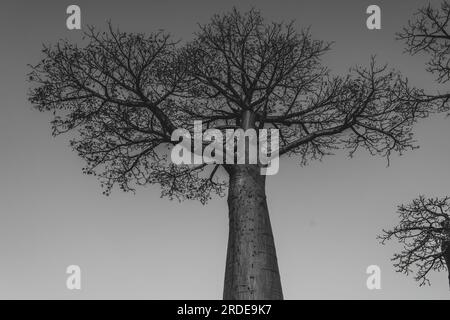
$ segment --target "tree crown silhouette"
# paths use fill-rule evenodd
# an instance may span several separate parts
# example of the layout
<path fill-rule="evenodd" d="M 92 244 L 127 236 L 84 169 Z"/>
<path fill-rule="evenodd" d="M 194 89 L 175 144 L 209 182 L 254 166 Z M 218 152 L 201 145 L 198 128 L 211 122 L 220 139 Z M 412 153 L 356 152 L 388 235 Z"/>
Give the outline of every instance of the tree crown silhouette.
<path fill-rule="evenodd" d="M 135 190 L 136 185 L 161 184 L 163 196 L 182 199 L 198 199 L 204 203 L 215 193 L 223 195 L 226 186 L 229 167 L 223 165 L 175 166 L 168 156 L 170 148 L 174 143 L 169 137 L 175 128 L 193 130 L 193 120 L 202 120 L 206 127 L 220 129 L 242 127 L 244 115 L 251 114 L 251 126 L 255 128 L 277 128 L 280 133 L 280 155 L 297 156 L 301 164 L 321 158 L 339 148 L 347 148 L 351 156 L 359 147 L 388 158 L 392 152 L 401 152 L 415 147 L 411 129 L 418 117 L 426 116 L 428 105 L 407 99 L 412 95 L 418 95 L 421 91 L 410 88 L 398 72 L 377 66 L 373 58 L 368 67 L 354 67 L 344 76 L 333 75 L 321 62 L 321 56 L 330 50 L 330 44 L 312 38 L 308 29 L 297 31 L 293 23 L 267 23 L 256 9 L 242 14 L 235 9 L 228 13 L 214 16 L 209 23 L 201 25 L 193 40 L 187 43 L 176 42 L 167 34 L 159 32 L 146 35 L 117 31 L 110 24 L 107 32 L 98 32 L 92 27 L 86 32 L 83 46 L 64 41 L 43 49 L 44 58 L 31 70 L 30 77 L 35 86 L 30 93 L 30 100 L 39 110 L 53 112 L 52 126 L 54 135 L 74 131 L 70 144 L 86 162 L 85 173 L 98 175 L 107 195 L 115 184 L 125 191 Z"/>

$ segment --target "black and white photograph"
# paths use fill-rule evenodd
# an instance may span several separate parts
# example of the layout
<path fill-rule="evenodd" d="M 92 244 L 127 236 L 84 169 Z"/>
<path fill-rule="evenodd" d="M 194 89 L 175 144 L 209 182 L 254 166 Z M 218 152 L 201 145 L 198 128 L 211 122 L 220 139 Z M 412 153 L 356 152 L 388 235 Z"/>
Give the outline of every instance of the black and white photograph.
<path fill-rule="evenodd" d="M 167 315 L 180 319 L 223 318 L 228 315 L 266 319 L 275 314 L 278 300 L 450 300 L 450 0 L 407 0 L 385 1 L 347 0 L 212 0 L 42 1 L 6 0 L 0 3 L 0 300 L 141 300 L 178 301 Z M 208 306 L 207 301 L 219 301 L 220 308 Z M 188 302 L 203 301 L 202 307 Z"/>

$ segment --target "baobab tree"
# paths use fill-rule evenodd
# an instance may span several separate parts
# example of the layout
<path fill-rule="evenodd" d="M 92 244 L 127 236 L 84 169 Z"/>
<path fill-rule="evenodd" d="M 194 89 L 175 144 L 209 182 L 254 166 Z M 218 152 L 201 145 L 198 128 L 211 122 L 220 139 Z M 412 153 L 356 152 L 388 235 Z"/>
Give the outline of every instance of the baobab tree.
<path fill-rule="evenodd" d="M 321 57 L 330 50 L 330 44 L 312 38 L 309 30 L 297 31 L 293 23 L 267 23 L 256 9 L 242 14 L 235 9 L 228 13 L 213 16 L 209 23 L 201 25 L 191 41 L 186 43 L 173 42 L 165 33 L 139 34 L 125 33 L 112 28 L 102 33 L 91 28 L 86 32 L 84 45 L 80 46 L 64 41 L 50 47 L 44 47 L 42 61 L 33 67 L 29 75 L 34 85 L 29 99 L 39 110 L 53 112 L 53 134 L 73 132 L 71 145 L 86 162 L 85 172 L 99 177 L 107 195 L 116 184 L 124 191 L 130 191 L 141 185 L 160 184 L 163 196 L 173 199 L 196 199 L 204 203 L 215 194 L 228 196 L 229 218 L 229 237 L 223 298 L 228 299 L 283 299 L 282 290 L 275 247 L 266 200 L 266 176 L 260 174 L 262 163 L 226 164 L 175 165 L 167 154 L 173 145 L 171 134 L 177 127 L 193 131 L 194 120 L 201 120 L 206 127 L 221 130 L 270 128 L 279 129 L 279 156 L 296 156 L 303 165 L 329 154 L 335 149 L 348 148 L 350 155 L 363 147 L 374 155 L 389 157 L 393 152 L 400 153 L 415 147 L 411 127 L 417 119 L 428 114 L 425 105 L 405 101 L 409 95 L 418 94 L 415 89 L 409 88 L 399 74 L 384 66 L 378 67 L 372 58 L 368 67 L 355 67 L 345 76 L 335 76 L 321 63 Z"/>
<path fill-rule="evenodd" d="M 407 275 L 415 271 L 415 280 L 418 281 L 420 286 L 430 284 L 429 275 L 431 271 L 435 271 L 450 270 L 450 198 L 446 197 L 441 199 L 435 198 L 427 199 L 423 195 L 408 204 L 399 206 L 398 211 L 400 218 L 400 223 L 391 230 L 383 230 L 383 234 L 379 238 L 383 244 L 388 240 L 395 239 L 404 246 L 400 253 L 396 253 L 392 259 L 396 270 Z M 449 286 L 450 284 L 450 271 L 449 273 Z"/>
<path fill-rule="evenodd" d="M 432 271 L 450 270 L 450 243 L 449 198 L 437 199 L 427 199 L 423 195 L 408 205 L 399 207 L 400 223 L 396 227 L 380 236 L 382 243 L 394 238 L 403 244 L 403 250 L 399 253 L 394 254 L 393 261 L 397 271 L 410 274 L 413 269 L 418 269 L 415 278 L 421 285 L 430 284 L 428 274 Z M 418 10 L 408 24 L 398 35 L 398 38 L 406 43 L 406 51 L 412 55 L 421 54 L 428 56 L 427 71 L 436 76 L 436 81 L 441 84 L 447 84 L 450 78 L 450 5 L 446 0 L 437 8 L 430 4 Z M 449 104 L 450 92 L 443 92 L 425 93 L 421 91 L 416 91 L 407 98 L 411 103 L 428 104 L 428 109 L 440 112 L 448 112 L 450 108 Z"/>

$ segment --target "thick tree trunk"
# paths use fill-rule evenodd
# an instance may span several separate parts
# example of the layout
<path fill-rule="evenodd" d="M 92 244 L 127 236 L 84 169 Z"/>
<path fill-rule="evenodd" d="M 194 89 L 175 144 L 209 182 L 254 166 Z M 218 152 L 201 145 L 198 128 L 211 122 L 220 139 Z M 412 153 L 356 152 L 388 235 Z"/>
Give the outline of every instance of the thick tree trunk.
<path fill-rule="evenodd" d="M 230 170 L 228 201 L 229 213 L 229 235 L 223 299 L 230 300 L 283 299 L 281 284 L 274 242 L 265 195 L 265 176 L 260 174 L 260 168 L 256 165 L 234 165 Z"/>

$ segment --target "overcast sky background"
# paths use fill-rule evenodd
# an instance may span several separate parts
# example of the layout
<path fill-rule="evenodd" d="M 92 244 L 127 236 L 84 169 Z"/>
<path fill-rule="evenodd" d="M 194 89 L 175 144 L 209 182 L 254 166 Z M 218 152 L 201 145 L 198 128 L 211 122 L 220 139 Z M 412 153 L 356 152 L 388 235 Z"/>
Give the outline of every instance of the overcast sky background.
<path fill-rule="evenodd" d="M 437 88 L 431 75 L 425 72 L 424 56 L 412 57 L 403 53 L 403 43 L 394 40 L 395 34 L 426 1 L 411 0 L 393 1 L 330 0 L 260 1 L 170 1 L 15 1 L 0 2 L 0 37 L 1 41 L 0 82 L 0 298 L 75 298 L 222 299 L 228 229 L 226 198 L 216 198 L 206 206 L 193 202 L 179 203 L 160 198 L 159 186 L 140 188 L 135 196 L 115 190 L 110 197 L 103 196 L 97 179 L 80 173 L 84 163 L 68 146 L 68 136 L 52 138 L 49 125 L 50 115 L 34 111 L 25 96 L 30 84 L 26 83 L 27 64 L 39 62 L 42 42 L 50 44 L 64 37 L 79 42 L 82 33 L 67 30 L 65 25 L 67 5 L 76 3 L 81 7 L 83 27 L 89 24 L 104 28 L 109 19 L 123 30 L 145 32 L 163 29 L 184 40 L 190 40 L 198 22 L 206 23 L 212 14 L 230 10 L 234 4 L 243 11 L 255 6 L 269 20 L 296 20 L 298 28 L 309 25 L 315 38 L 336 42 L 324 60 L 334 73 L 343 74 L 354 64 L 367 64 L 371 55 L 376 53 L 378 61 L 399 69 L 415 85 L 434 92 Z M 362 152 L 350 160 L 343 151 L 302 168 L 295 159 L 282 159 L 279 173 L 268 180 L 267 193 L 285 299 L 333 298 L 344 299 L 448 299 L 450 295 L 446 272 L 432 275 L 432 287 L 419 287 L 413 278 L 394 272 L 390 259 L 398 246 L 393 243 L 382 247 L 375 238 L 382 228 L 389 228 L 397 222 L 396 206 L 419 195 L 440 196 L 450 195 L 450 119 L 443 115 L 420 121 L 415 130 L 420 149 L 392 159 L 388 168 L 385 160 Z M 82 270 L 82 291 L 70 291 L 65 287 L 67 265 L 78 264 Z M 371 31 L 366 28 L 366 7 L 376 3 L 382 8 L 382 30 Z M 366 267 L 373 264 L 379 265 L 382 271 L 381 290 L 370 291 L 366 287 Z"/>

